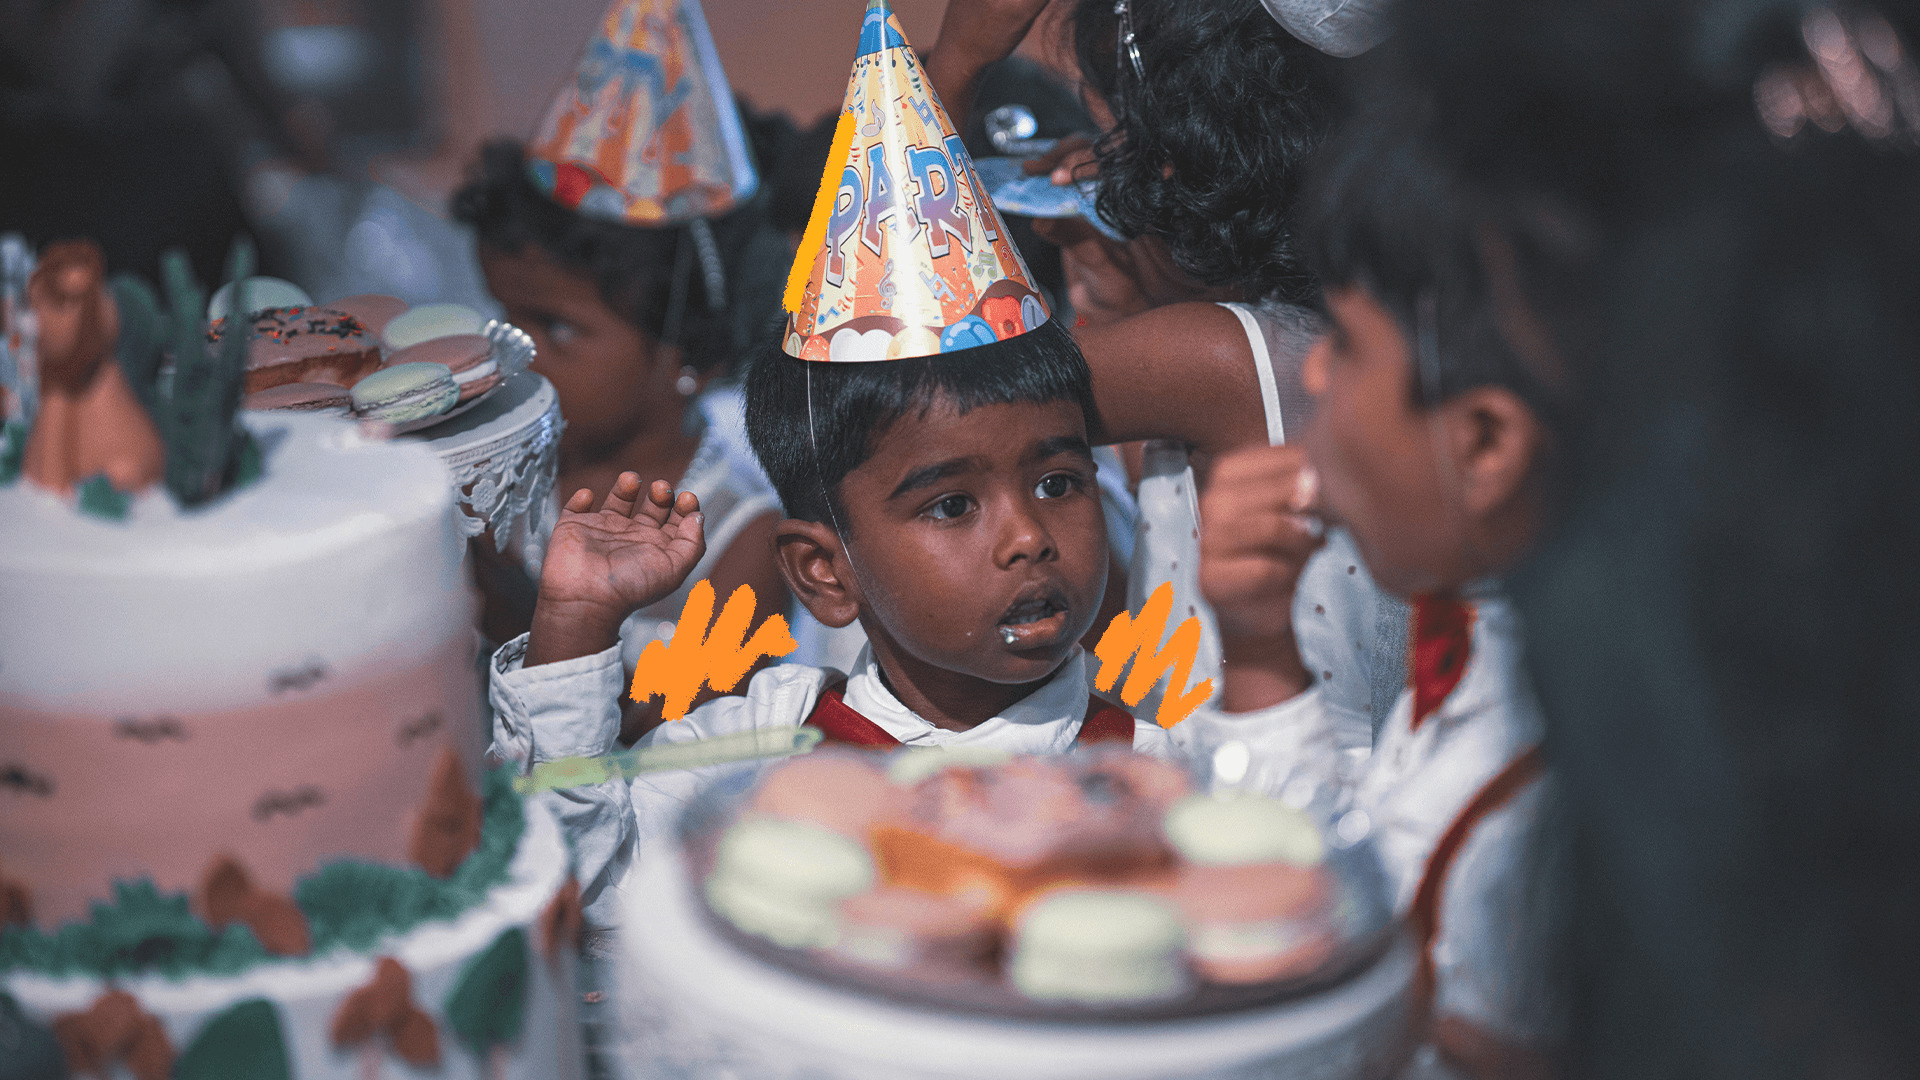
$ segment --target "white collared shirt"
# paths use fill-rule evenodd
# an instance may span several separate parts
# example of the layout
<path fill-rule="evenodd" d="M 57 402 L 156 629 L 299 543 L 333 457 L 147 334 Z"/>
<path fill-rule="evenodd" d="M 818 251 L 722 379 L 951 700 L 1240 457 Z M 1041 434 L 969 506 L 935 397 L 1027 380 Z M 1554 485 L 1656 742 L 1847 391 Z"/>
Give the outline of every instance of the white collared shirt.
<path fill-rule="evenodd" d="M 1260 790 L 1287 790 L 1303 781 L 1320 786 L 1326 803 L 1364 815 L 1368 834 L 1386 870 L 1398 914 L 1406 915 L 1442 834 L 1486 785 L 1543 736 L 1541 714 L 1521 665 L 1521 635 L 1517 615 L 1505 600 L 1491 593 L 1475 596 L 1470 659 L 1458 685 L 1418 727 L 1412 726 L 1412 693 L 1402 692 L 1369 753 L 1355 746 L 1342 711 L 1329 707 L 1319 686 L 1267 709 L 1235 714 L 1204 704 L 1186 723 L 1195 725 L 1188 737 L 1202 747 L 1242 738 L 1254 753 L 1249 779 Z M 1565 910 L 1542 817 L 1551 794 L 1550 775 L 1482 819 L 1457 854 L 1444 883 L 1433 950 L 1437 982 L 1436 1013 L 1461 1017 L 1494 1034 L 1526 1042 L 1550 1043 L 1561 1031 L 1563 1002 L 1551 972 L 1551 942 Z"/>

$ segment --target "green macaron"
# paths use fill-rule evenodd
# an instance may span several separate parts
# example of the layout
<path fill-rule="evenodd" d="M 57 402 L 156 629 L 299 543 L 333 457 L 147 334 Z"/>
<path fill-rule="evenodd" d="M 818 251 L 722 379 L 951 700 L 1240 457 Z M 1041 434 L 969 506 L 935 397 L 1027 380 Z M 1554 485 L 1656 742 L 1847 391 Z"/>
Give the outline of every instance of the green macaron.
<path fill-rule="evenodd" d="M 356 382 L 352 389 L 354 412 L 362 418 L 404 423 L 437 415 L 450 409 L 458 402 L 460 391 L 450 369 L 443 364 L 427 362 L 402 363 L 379 370 Z"/>

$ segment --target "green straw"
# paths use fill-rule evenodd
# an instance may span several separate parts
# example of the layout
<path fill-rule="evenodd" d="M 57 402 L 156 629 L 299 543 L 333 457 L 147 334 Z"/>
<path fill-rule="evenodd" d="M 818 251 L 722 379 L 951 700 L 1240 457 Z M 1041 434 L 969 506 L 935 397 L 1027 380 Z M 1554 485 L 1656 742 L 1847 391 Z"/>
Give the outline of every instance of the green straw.
<path fill-rule="evenodd" d="M 603 756 L 565 758 L 537 765 L 528 776 L 514 779 L 514 789 L 521 793 L 585 786 L 617 778 L 630 779 L 644 773 L 691 769 L 761 759 L 789 757 L 812 752 L 825 736 L 819 728 L 807 726 L 765 728 L 738 734 L 642 747 Z"/>

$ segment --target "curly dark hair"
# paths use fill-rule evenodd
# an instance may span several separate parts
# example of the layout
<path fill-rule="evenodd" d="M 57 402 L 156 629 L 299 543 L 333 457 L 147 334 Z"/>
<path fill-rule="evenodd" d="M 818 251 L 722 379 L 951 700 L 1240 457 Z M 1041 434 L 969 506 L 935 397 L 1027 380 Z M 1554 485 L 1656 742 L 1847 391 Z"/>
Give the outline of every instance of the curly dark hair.
<path fill-rule="evenodd" d="M 1178 268 L 1209 285 L 1237 285 L 1251 298 L 1308 303 L 1315 287 L 1288 221 L 1311 155 L 1328 128 L 1336 102 L 1334 61 L 1287 33 L 1257 0 L 1127 0 L 1144 79 L 1121 56 L 1119 21 L 1112 0 L 1079 0 L 1072 21 L 1073 42 L 1083 77 L 1111 110 L 1116 124 L 1094 144 L 1101 180 L 1097 203 L 1100 214 L 1129 234 L 1163 238 Z"/>
<path fill-rule="evenodd" d="M 761 192 L 731 214 L 707 222 L 724 271 L 723 287 L 711 293 L 694 245 L 700 242 L 689 227 L 643 228 L 589 218 L 559 206 L 536 187 L 528 176 L 523 143 L 500 139 L 484 146 L 467 183 L 454 194 L 451 205 L 454 218 L 475 228 L 480 245 L 512 254 L 532 243 L 558 263 L 594 279 L 606 304 L 647 334 L 681 347 L 687 364 L 700 371 L 724 369 L 743 357 L 753 342 L 768 335 L 778 308 L 778 292 L 786 262 L 784 244 L 770 226 L 764 178 Z M 785 119 L 746 115 L 748 133 L 763 160 L 786 152 L 796 136 Z M 678 327 L 669 327 L 677 263 L 689 259 Z"/>

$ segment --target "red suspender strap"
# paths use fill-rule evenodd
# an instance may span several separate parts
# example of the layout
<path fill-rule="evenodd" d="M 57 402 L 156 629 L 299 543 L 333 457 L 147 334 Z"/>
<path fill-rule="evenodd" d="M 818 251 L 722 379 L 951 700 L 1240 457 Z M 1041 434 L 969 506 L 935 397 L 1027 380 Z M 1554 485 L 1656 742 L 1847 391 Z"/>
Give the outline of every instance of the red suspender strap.
<path fill-rule="evenodd" d="M 1421 984 L 1429 993 L 1433 985 L 1434 974 L 1432 951 L 1439 927 L 1439 909 L 1445 882 L 1452 863 L 1465 843 L 1482 820 L 1508 803 L 1543 773 L 1544 765 L 1543 749 L 1537 743 L 1512 760 L 1471 799 L 1442 835 L 1429 859 L 1414 898 L 1409 918 L 1421 942 Z"/>
<path fill-rule="evenodd" d="M 901 746 L 897 739 L 844 702 L 844 684 L 831 687 L 824 692 L 804 724 L 822 729 L 827 744 L 886 750 Z M 1087 713 L 1076 737 L 1076 745 L 1125 741 L 1130 746 L 1133 739 L 1135 723 L 1130 713 L 1090 695 Z"/>
<path fill-rule="evenodd" d="M 1087 714 L 1076 737 L 1076 745 L 1082 746 L 1099 743 L 1123 743 L 1130 747 L 1133 741 L 1135 729 L 1135 719 L 1130 713 L 1095 696 L 1090 695 Z"/>
<path fill-rule="evenodd" d="M 820 728 L 824 734 L 824 742 L 828 744 L 885 750 L 901 746 L 898 740 L 872 721 L 845 704 L 843 697 L 844 683 L 830 688 L 824 692 L 804 724 Z"/>

